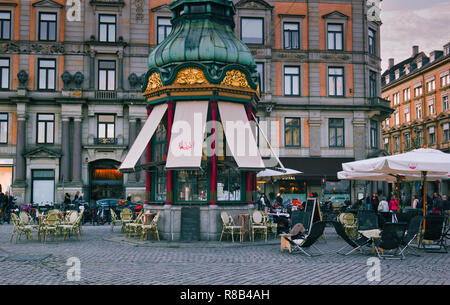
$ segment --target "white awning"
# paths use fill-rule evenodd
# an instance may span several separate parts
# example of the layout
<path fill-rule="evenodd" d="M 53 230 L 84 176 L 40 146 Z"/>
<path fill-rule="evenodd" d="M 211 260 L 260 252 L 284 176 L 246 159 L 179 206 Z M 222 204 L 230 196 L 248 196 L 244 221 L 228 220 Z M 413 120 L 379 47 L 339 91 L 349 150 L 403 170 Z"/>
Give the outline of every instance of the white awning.
<path fill-rule="evenodd" d="M 171 132 L 171 137 L 166 166 L 167 169 L 197 169 L 201 167 L 201 162 L 204 138 L 208 108 L 208 101 L 195 101 L 193 102 L 177 102 L 175 111 L 174 120 Z"/>
<path fill-rule="evenodd" d="M 167 104 L 161 104 L 154 107 L 141 130 L 127 154 L 118 171 L 134 171 L 134 167 L 144 151 L 147 146 L 164 115 L 167 109 Z"/>
<path fill-rule="evenodd" d="M 221 119 L 226 138 L 227 145 L 237 164 L 240 169 L 264 169 L 265 167 L 263 162 L 249 121 L 245 111 L 244 105 L 238 103 L 224 102 L 219 101 L 218 106 Z"/>

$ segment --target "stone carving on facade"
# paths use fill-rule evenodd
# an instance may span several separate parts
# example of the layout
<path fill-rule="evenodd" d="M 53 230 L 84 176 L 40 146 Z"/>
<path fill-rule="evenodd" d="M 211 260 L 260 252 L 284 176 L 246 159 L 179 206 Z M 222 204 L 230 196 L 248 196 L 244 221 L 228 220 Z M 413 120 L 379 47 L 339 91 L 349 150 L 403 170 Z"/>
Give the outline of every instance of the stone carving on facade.
<path fill-rule="evenodd" d="M 246 78 L 245 74 L 238 70 L 230 70 L 232 71 L 227 71 L 225 77 L 221 83 L 222 85 L 226 85 L 236 87 L 250 88 L 250 87 Z"/>
<path fill-rule="evenodd" d="M 203 73 L 200 69 L 194 68 L 186 68 L 179 71 L 177 77 L 175 81 L 175 83 L 184 85 L 188 85 L 203 84 L 208 83 L 208 82 Z"/>
<path fill-rule="evenodd" d="M 61 78 L 63 82 L 63 90 L 68 89 L 69 89 L 69 85 L 72 81 L 73 80 L 73 76 L 67 71 L 65 71 L 61 76 Z"/>
<path fill-rule="evenodd" d="M 149 76 L 147 85 L 146 90 L 144 94 L 158 89 L 162 87 L 163 85 L 160 78 L 159 73 L 155 72 Z"/>
<path fill-rule="evenodd" d="M 129 84 L 131 89 L 136 89 L 137 85 L 138 87 L 139 82 L 139 78 L 135 73 L 131 73 L 128 78 Z"/>
<path fill-rule="evenodd" d="M 73 78 L 75 85 L 76 89 L 82 90 L 82 84 L 84 80 L 84 76 L 83 73 L 78 71 L 78 72 L 75 73 Z"/>
<path fill-rule="evenodd" d="M 21 70 L 17 75 L 17 77 L 19 81 L 19 89 L 26 89 L 27 87 L 28 79 L 28 75 L 26 71 L 25 70 Z"/>
<path fill-rule="evenodd" d="M 135 3 L 136 11 L 136 19 L 137 21 L 142 22 L 144 19 L 144 1 L 142 0 L 135 0 L 134 3 Z"/>
<path fill-rule="evenodd" d="M 21 51 L 19 45 L 13 42 L 7 42 L 5 43 L 0 43 L 0 53 L 17 52 Z"/>

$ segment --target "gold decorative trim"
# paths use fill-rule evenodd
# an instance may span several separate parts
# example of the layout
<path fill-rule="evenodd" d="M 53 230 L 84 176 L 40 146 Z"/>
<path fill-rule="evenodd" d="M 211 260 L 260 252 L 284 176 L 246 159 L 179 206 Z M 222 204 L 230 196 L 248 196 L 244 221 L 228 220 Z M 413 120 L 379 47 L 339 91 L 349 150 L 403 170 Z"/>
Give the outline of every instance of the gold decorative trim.
<path fill-rule="evenodd" d="M 161 81 L 159 73 L 155 72 L 153 74 L 152 73 L 148 79 L 148 82 L 145 93 L 143 94 L 146 94 L 150 92 L 158 89 L 162 87 L 163 87 L 163 85 Z"/>
<path fill-rule="evenodd" d="M 183 85 L 184 85 L 207 84 L 208 82 L 204 74 L 200 69 L 194 68 L 186 68 L 179 71 L 176 78 L 175 83 Z"/>
<path fill-rule="evenodd" d="M 250 88 L 250 87 L 246 78 L 245 74 L 238 70 L 232 70 L 227 72 L 225 77 L 221 83 L 221 85 L 225 85 L 237 87 Z"/>

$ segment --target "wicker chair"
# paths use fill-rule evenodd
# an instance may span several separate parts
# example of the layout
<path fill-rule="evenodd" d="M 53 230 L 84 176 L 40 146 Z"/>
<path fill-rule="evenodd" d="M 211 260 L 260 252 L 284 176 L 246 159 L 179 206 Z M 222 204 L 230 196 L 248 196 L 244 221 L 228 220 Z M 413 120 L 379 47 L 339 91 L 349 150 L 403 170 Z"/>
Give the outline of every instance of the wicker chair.
<path fill-rule="evenodd" d="M 70 238 L 70 233 L 73 232 L 78 234 L 79 239 L 81 239 L 79 227 L 77 223 L 80 221 L 81 217 L 81 212 L 80 215 L 75 211 L 74 211 L 69 214 L 69 219 L 66 220 L 64 224 L 58 225 L 58 228 L 61 229 L 63 236 L 63 240 L 65 240 L 68 234 Z"/>
<path fill-rule="evenodd" d="M 338 217 L 338 220 L 344 227 L 346 234 L 353 239 L 357 238 L 358 233 L 356 229 L 357 229 L 357 223 L 355 215 L 352 213 L 340 213 Z"/>
<path fill-rule="evenodd" d="M 18 216 L 16 214 L 12 213 L 11 215 L 11 219 L 13 223 L 13 231 L 10 238 L 10 242 L 12 242 L 12 239 L 14 235 L 16 236 L 15 241 L 17 244 L 17 240 L 21 238 L 22 232 L 23 234 L 24 232 L 27 239 L 32 239 L 32 231 L 34 226 L 30 225 L 27 223 L 22 223 Z"/>
<path fill-rule="evenodd" d="M 276 223 L 272 223 L 268 215 L 263 211 L 262 214 L 263 218 L 263 222 L 266 227 L 272 231 L 274 238 L 277 236 L 278 226 L 278 224 Z"/>
<path fill-rule="evenodd" d="M 111 232 L 112 232 L 115 225 L 117 223 L 123 224 L 123 223 L 122 219 L 119 219 L 113 209 L 110 210 L 111 214 Z"/>
<path fill-rule="evenodd" d="M 133 233 L 133 237 L 136 236 L 141 227 L 144 223 L 144 214 L 142 210 L 136 217 L 135 221 L 126 223 L 126 236 L 129 237 L 131 236 L 131 233 Z"/>
<path fill-rule="evenodd" d="M 61 221 L 59 217 L 59 214 L 55 213 L 50 213 L 44 221 L 43 227 L 44 235 L 44 243 L 47 239 L 47 234 L 49 233 L 53 233 L 54 238 L 57 242 L 58 238 L 58 234 L 59 226 Z"/>
<path fill-rule="evenodd" d="M 250 224 L 252 237 L 252 241 L 254 241 L 254 238 L 255 232 L 261 231 L 264 235 L 266 243 L 267 241 L 267 236 L 268 226 L 264 223 L 264 219 L 262 214 L 259 210 L 255 210 L 252 214 L 250 218 Z"/>
<path fill-rule="evenodd" d="M 158 230 L 158 223 L 160 215 L 160 211 L 158 211 L 156 215 L 153 218 L 150 224 L 148 225 L 144 225 L 146 224 L 141 225 L 141 240 L 143 240 L 145 235 L 149 231 L 153 231 L 158 241 L 160 241 Z"/>
<path fill-rule="evenodd" d="M 226 211 L 222 211 L 221 214 L 222 223 L 223 225 L 221 235 L 219 241 L 221 241 L 224 233 L 226 233 L 231 234 L 232 240 L 233 243 L 234 241 L 234 235 L 235 233 L 239 233 L 240 237 L 240 241 L 242 241 L 242 227 L 240 226 L 235 225 L 234 221 L 231 215 Z"/>
<path fill-rule="evenodd" d="M 121 211 L 120 216 L 122 222 L 121 231 L 122 232 L 124 232 L 126 227 L 126 224 L 131 222 L 133 221 L 132 216 L 132 212 L 130 209 L 126 208 L 125 208 Z"/>

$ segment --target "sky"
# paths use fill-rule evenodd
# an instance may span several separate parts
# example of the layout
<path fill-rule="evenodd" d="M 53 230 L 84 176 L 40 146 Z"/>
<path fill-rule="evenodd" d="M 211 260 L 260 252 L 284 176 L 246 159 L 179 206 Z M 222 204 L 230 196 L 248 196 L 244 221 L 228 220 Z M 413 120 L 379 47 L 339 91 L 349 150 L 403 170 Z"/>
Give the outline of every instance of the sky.
<path fill-rule="evenodd" d="M 423 51 L 428 56 L 431 51 L 436 50 L 443 50 L 443 46 L 450 41 L 450 0 L 383 0 L 381 3 L 381 18 L 382 22 L 381 31 L 381 45 L 382 73 L 388 68 L 388 58 L 394 58 L 395 64 L 410 57 L 412 53 L 412 45 L 419 45 L 419 52 Z"/>

